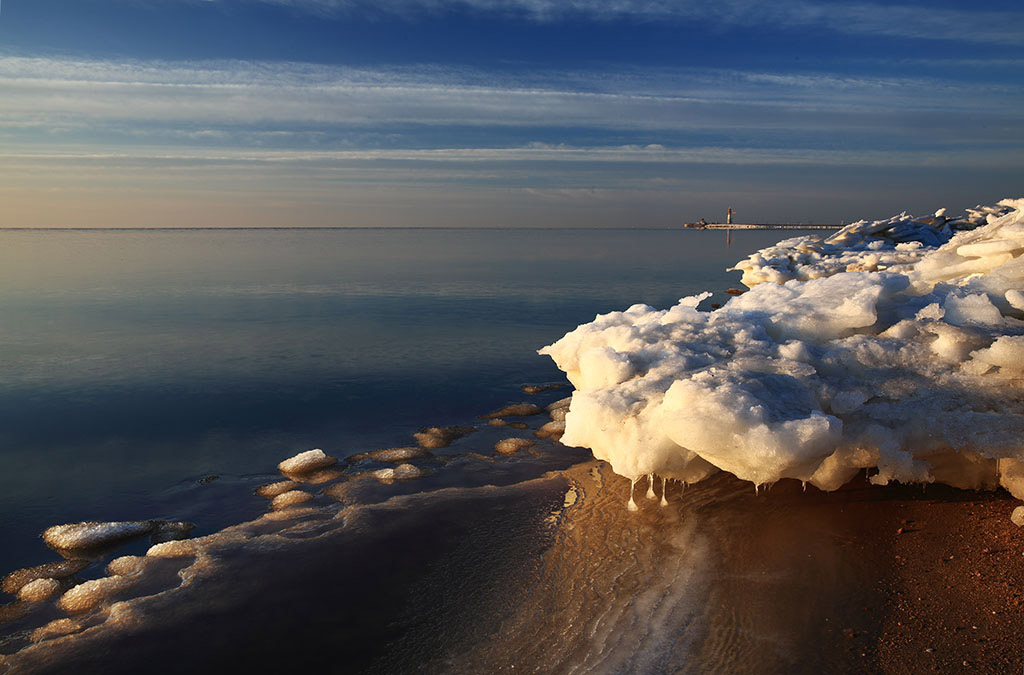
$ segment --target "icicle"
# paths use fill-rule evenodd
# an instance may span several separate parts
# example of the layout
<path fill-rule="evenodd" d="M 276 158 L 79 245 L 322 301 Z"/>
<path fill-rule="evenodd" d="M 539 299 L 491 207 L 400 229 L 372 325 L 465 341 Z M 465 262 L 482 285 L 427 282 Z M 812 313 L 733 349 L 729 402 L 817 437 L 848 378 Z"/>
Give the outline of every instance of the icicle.
<path fill-rule="evenodd" d="M 663 475 L 662 484 L 662 495 L 660 503 L 662 507 L 669 505 L 666 496 L 666 492 L 667 478 Z"/>
<path fill-rule="evenodd" d="M 634 493 L 635 486 L 639 479 L 637 478 L 631 479 L 630 497 L 627 506 L 630 511 L 637 511 L 638 507 L 634 499 L 633 493 Z"/>
<path fill-rule="evenodd" d="M 655 499 L 656 497 L 655 491 L 653 486 L 654 484 L 654 473 L 648 474 L 649 484 L 648 490 L 645 496 L 649 499 Z"/>

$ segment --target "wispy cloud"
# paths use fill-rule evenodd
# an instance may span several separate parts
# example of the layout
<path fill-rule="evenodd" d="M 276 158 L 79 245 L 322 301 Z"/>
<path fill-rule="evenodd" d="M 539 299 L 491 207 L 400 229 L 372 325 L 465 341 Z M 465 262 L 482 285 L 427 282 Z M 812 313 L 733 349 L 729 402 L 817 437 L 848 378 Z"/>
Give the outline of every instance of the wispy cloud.
<path fill-rule="evenodd" d="M 128 134 L 162 128 L 178 134 L 204 131 L 214 141 L 217 131 L 229 129 L 309 136 L 332 129 L 377 130 L 399 127 L 481 128 L 515 130 L 536 137 L 529 129 L 598 129 L 629 133 L 660 143 L 659 135 L 713 131 L 799 133 L 838 129 L 850 134 L 898 134 L 911 138 L 939 128 L 951 130 L 967 126 L 950 137 L 985 139 L 986 130 L 967 121 L 989 120 L 993 129 L 1022 129 L 1018 111 L 1024 97 L 1019 91 L 982 82 L 968 84 L 909 78 L 886 79 L 810 74 L 755 73 L 704 69 L 649 71 L 625 70 L 551 75 L 535 72 L 500 74 L 438 68 L 364 69 L 274 63 L 232 62 L 202 63 L 126 62 L 0 57 L 0 130 L 36 126 L 114 128 Z"/>
<path fill-rule="evenodd" d="M 308 11 L 368 15 L 390 14 L 408 18 L 451 11 L 511 14 L 542 22 L 584 17 L 600 21 L 628 19 L 641 21 L 664 20 L 709 22 L 723 26 L 760 26 L 790 28 L 818 28 L 848 34 L 879 35 L 962 42 L 990 42 L 1013 45 L 1024 44 L 1024 12 L 943 9 L 917 5 L 894 5 L 886 3 L 825 3 L 796 0 L 774 0 L 770 2 L 754 0 L 372 0 L 258 0 Z"/>
<path fill-rule="evenodd" d="M 675 164 L 681 165 L 698 164 L 858 166 L 897 166 L 916 167 L 946 165 L 997 167 L 1016 167 L 1016 156 L 1006 155 L 1003 162 L 989 152 L 966 148 L 940 152 L 924 150 L 902 152 L 897 156 L 882 150 L 834 150 L 708 146 L 669 148 L 657 145 L 639 146 L 634 145 L 585 147 L 534 142 L 523 146 L 496 148 L 377 149 L 345 150 L 245 150 L 191 146 L 170 150 L 158 147 L 139 147 L 117 151 L 99 151 L 83 148 L 55 151 L 15 148 L 0 153 L 0 160 L 9 165 L 17 162 L 86 163 L 132 165 L 188 165 L 211 164 L 256 165 L 304 165 L 312 167 L 332 167 L 376 165 L 407 169 L 418 165 L 429 170 L 428 166 L 463 164 L 568 163 Z"/>

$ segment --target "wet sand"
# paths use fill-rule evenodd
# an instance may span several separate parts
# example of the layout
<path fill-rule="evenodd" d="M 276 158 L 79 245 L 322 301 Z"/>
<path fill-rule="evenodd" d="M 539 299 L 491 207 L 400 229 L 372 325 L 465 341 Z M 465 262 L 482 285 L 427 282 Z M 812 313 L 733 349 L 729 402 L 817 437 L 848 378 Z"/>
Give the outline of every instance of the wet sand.
<path fill-rule="evenodd" d="M 732 673 L 867 672 L 911 673 L 973 669 L 983 672 L 1020 672 L 1024 666 L 1021 605 L 1024 600 L 1023 540 L 1008 516 L 1017 503 L 1004 492 L 977 493 L 940 486 L 872 486 L 862 477 L 832 494 L 785 481 L 756 496 L 750 485 L 723 474 L 679 494 L 680 486 L 670 488 L 670 506 L 640 499 L 640 513 L 627 512 L 628 483 L 597 462 L 566 472 L 580 493 L 580 505 L 568 511 L 553 547 L 546 553 L 540 581 L 523 599 L 517 616 L 507 622 L 502 633 L 515 638 L 482 646 L 460 663 L 463 673 L 487 668 L 510 672 L 728 672 Z"/>
<path fill-rule="evenodd" d="M 398 496 L 380 503 L 239 526 L 247 538 L 226 542 L 203 556 L 162 561 L 126 601 L 100 612 L 90 629 L 35 645 L 0 662 L 0 673 L 221 672 L 226 669 L 375 673 L 417 672 L 652 673 L 946 672 L 968 668 L 983 672 L 1021 672 L 1024 578 L 1021 535 L 1008 517 L 1016 502 L 1001 492 L 973 493 L 937 486 L 870 486 L 862 479 L 828 495 L 787 480 L 756 496 L 751 485 L 722 474 L 687 489 L 670 484 L 667 507 L 638 493 L 639 512 L 627 511 L 629 483 L 600 462 L 590 461 L 511 485 L 455 488 Z"/>

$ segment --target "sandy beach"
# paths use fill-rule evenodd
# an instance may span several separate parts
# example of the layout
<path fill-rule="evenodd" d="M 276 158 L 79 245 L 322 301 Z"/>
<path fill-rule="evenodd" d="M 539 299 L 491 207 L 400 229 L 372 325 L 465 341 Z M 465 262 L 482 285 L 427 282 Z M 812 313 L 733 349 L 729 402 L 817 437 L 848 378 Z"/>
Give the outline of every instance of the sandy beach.
<path fill-rule="evenodd" d="M 234 664 L 262 670 L 270 667 L 321 668 L 329 672 L 740 673 L 853 672 L 912 673 L 969 669 L 981 672 L 1015 672 L 1024 665 L 1020 648 L 1022 585 L 1020 534 L 1008 517 L 1016 502 L 1004 492 L 971 492 L 940 486 L 871 486 L 861 477 L 831 494 L 785 480 L 756 495 L 751 485 L 722 473 L 689 488 L 669 483 L 667 504 L 638 493 L 639 511 L 627 510 L 629 482 L 594 460 L 505 487 L 454 488 L 396 497 L 352 510 L 308 511 L 289 520 L 264 520 L 229 528 L 222 543 L 204 555 L 155 560 L 143 583 L 80 632 L 42 642 L 0 662 L 0 673 L 180 671 L 185 658 L 200 672 L 215 672 Z"/>

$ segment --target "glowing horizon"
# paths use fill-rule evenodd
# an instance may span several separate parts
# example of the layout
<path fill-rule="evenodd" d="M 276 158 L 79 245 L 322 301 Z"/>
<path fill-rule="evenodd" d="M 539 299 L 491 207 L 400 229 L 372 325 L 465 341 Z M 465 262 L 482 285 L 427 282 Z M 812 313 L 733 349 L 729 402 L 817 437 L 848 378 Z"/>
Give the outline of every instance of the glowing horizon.
<path fill-rule="evenodd" d="M 745 13 L 742 3 L 574 3 L 571 13 L 555 2 L 515 0 L 427 3 L 399 0 L 373 5 L 327 0 L 223 1 L 207 3 L 44 0 L 34 3 L 7 2 L 0 25 L 0 226 L 672 226 L 702 217 L 713 219 L 730 206 L 751 221 L 825 222 L 970 206 L 1016 194 L 1024 176 L 1020 45 L 1024 43 L 1024 13 L 1010 5 L 946 7 L 787 2 Z"/>

